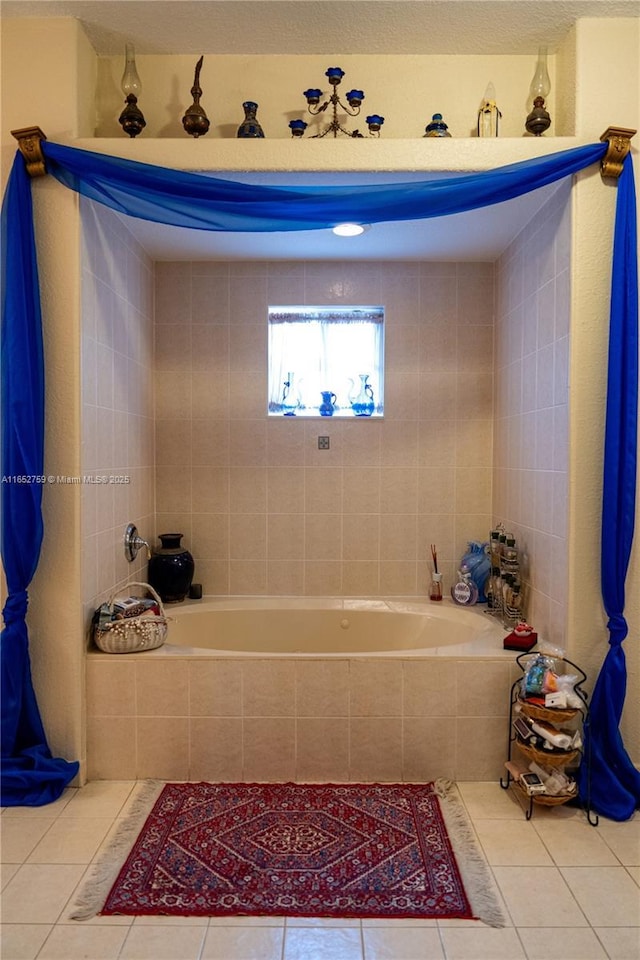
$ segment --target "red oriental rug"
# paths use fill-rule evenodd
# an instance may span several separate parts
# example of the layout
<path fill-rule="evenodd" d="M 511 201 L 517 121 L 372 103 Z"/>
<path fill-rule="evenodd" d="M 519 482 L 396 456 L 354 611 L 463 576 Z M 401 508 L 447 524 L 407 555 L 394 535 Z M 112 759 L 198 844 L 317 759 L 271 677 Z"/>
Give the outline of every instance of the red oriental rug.
<path fill-rule="evenodd" d="M 93 915 L 250 916 L 266 915 L 320 917 L 480 919 L 497 926 L 502 922 L 487 866 L 475 844 L 472 831 L 454 785 L 439 781 L 427 784 L 166 783 L 131 847 L 113 885 L 97 907 L 88 898 L 73 918 L 80 919 Z"/>

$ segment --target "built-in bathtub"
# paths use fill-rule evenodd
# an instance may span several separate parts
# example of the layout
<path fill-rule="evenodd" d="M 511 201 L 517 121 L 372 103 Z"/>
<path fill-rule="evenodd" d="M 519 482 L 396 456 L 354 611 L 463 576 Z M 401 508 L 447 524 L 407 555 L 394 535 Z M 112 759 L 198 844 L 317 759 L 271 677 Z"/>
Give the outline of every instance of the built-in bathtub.
<path fill-rule="evenodd" d="M 502 642 L 505 633 L 500 624 L 486 614 L 485 608 L 467 609 L 447 600 L 437 604 L 405 601 L 271 598 L 253 599 L 226 599 L 210 598 L 166 607 L 170 620 L 167 644 L 163 648 L 164 654 L 257 657 L 415 657 L 450 656 L 470 657 L 503 655 Z"/>
<path fill-rule="evenodd" d="M 424 781 L 440 776 L 461 780 L 499 779 L 507 752 L 509 689 L 518 672 L 514 654 L 503 649 L 504 630 L 481 608 L 460 608 L 447 599 L 438 604 L 407 599 L 209 598 L 166 607 L 170 619 L 168 641 L 158 650 L 115 656 L 91 649 L 87 658 L 87 771 L 89 779 L 122 779 L 145 778 L 223 781 Z"/>

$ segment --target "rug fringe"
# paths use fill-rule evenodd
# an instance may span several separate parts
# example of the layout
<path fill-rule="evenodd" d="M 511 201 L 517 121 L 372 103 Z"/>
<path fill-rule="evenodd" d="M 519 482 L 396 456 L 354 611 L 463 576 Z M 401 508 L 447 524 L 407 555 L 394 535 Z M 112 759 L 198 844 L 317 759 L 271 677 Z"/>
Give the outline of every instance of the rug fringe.
<path fill-rule="evenodd" d="M 127 814 L 118 827 L 114 836 L 109 840 L 108 847 L 90 868 L 90 873 L 81 890 L 70 914 L 72 920 L 85 920 L 90 919 L 99 913 L 126 859 L 128 854 L 165 783 L 160 781 L 150 780 L 141 784 Z"/>
<path fill-rule="evenodd" d="M 434 791 L 439 799 L 443 817 L 456 859 L 458 867 L 474 916 L 491 927 L 504 927 L 506 923 L 492 873 L 479 847 L 477 840 L 455 782 L 442 778 L 434 781 Z"/>

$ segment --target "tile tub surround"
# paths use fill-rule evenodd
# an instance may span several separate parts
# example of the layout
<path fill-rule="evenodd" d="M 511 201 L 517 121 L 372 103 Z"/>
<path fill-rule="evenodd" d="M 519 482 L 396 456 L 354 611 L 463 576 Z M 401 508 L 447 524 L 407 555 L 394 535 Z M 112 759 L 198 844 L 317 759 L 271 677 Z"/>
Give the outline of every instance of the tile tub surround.
<path fill-rule="evenodd" d="M 146 558 L 143 550 L 132 565 L 125 560 L 122 536 L 127 522 L 134 522 L 145 538 L 152 532 L 154 519 L 153 323 L 153 288 L 154 264 L 117 215 L 101 205 L 81 198 L 82 230 L 82 429 L 81 474 L 86 475 L 111 475 L 127 478 L 125 483 L 82 485 L 82 597 L 87 628 L 94 610 L 114 589 L 130 580 L 146 580 Z"/>
<path fill-rule="evenodd" d="M 491 522 L 493 383 L 493 265 L 489 263 L 253 262 L 164 262 L 156 264 L 155 366 L 156 464 L 156 530 L 180 529 L 196 563 L 196 580 L 203 583 L 205 595 L 376 596 L 425 594 L 429 583 L 429 543 L 437 543 L 440 566 L 448 586 L 469 539 L 487 540 Z M 267 309 L 270 304 L 384 305 L 385 309 L 385 416 L 381 421 L 267 418 Z M 330 450 L 318 450 L 319 434 L 330 436 Z"/>
<path fill-rule="evenodd" d="M 421 781 L 443 776 L 458 780 L 496 780 L 502 772 L 507 749 L 509 690 L 517 672 L 513 658 L 498 650 L 496 658 L 330 659 L 222 659 L 211 656 L 163 656 L 161 651 L 115 656 L 93 652 L 87 656 L 88 723 L 87 727 L 89 779 L 147 779 L 267 781 Z"/>
<path fill-rule="evenodd" d="M 522 554 L 528 617 L 550 642 L 562 648 L 566 642 L 568 576 L 569 454 L 570 391 L 569 386 L 571 298 L 571 231 L 570 184 L 563 183 L 496 262 L 495 399 L 493 500 L 494 514 L 515 535 Z"/>

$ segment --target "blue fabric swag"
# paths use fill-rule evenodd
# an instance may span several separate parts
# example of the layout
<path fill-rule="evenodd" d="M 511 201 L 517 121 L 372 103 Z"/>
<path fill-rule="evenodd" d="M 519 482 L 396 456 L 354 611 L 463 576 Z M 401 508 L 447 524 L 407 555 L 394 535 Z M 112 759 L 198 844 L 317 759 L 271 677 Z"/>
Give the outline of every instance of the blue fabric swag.
<path fill-rule="evenodd" d="M 600 142 L 481 173 L 417 182 L 351 187 L 276 187 L 252 185 L 120 159 L 43 141 L 47 170 L 65 186 L 120 213 L 151 221 L 200 230 L 247 232 L 272 232 L 329 228 L 346 220 L 365 223 L 433 218 L 500 203 L 572 175 L 602 159 L 608 145 Z M 48 783 L 31 755 L 49 757 L 28 670 L 27 634 L 24 619 L 27 587 L 36 568 L 42 534 L 41 487 L 10 488 L 2 484 L 3 558 L 10 575 L 2 648 L 3 703 L 2 720 L 8 732 L 2 740 L 3 779 L 7 770 L 11 790 L 2 803 L 38 803 L 54 797 L 75 773 L 77 765 L 53 760 Z M 29 185 L 18 153 L 3 206 L 3 250 L 6 287 L 3 302 L 2 365 L 12 367 L 3 391 L 2 427 L 3 475 L 42 474 L 42 357 L 40 313 Z M 640 801 L 640 790 L 631 773 L 618 728 L 624 700 L 626 675 L 621 645 L 626 629 L 611 639 L 612 669 L 606 660 L 597 687 L 606 685 L 606 694 L 595 696 L 588 742 L 594 760 L 602 756 L 603 771 L 595 770 L 589 798 L 594 808 L 613 817 Z M 616 243 L 614 253 L 612 301 L 616 303 L 616 324 L 628 336 L 634 321 L 637 329 L 637 270 L 635 245 L 627 240 L 635 222 L 631 157 L 625 161 L 625 186 L 618 191 Z M 611 540 L 625 529 L 631 535 L 626 518 L 634 516 L 629 491 L 635 488 L 636 455 L 633 432 L 629 423 L 622 454 L 616 461 L 614 482 L 624 512 L 609 527 Z M 609 394 L 620 392 L 615 408 L 627 409 L 637 401 L 637 368 L 622 379 L 609 375 Z M 616 539 L 616 585 L 624 584 L 626 551 Z M 612 623 L 618 624 L 623 611 L 624 591 L 608 609 Z M 611 477 L 609 442 L 604 477 Z M 23 397 L 27 407 L 19 414 Z M 597 707 L 604 699 L 607 710 Z"/>
<path fill-rule="evenodd" d="M 638 296 L 636 203 L 632 162 L 628 154 L 617 188 L 611 297 L 603 489 L 601 557 L 601 586 L 604 606 L 608 616 L 609 648 L 592 694 L 589 725 L 585 728 L 585 753 L 590 759 L 590 784 L 587 776 L 589 764 L 584 763 L 579 770 L 580 794 L 586 798 L 590 787 L 593 808 L 617 822 L 629 819 L 640 802 L 640 775 L 625 750 L 619 728 L 626 691 L 626 666 L 623 645 L 628 629 L 624 615 L 626 578 L 634 535 L 638 414 Z"/>
<path fill-rule="evenodd" d="M 2 207 L 2 325 L 1 329 L 2 403 L 2 556 L 9 594 L 3 612 L 5 627 L 0 637 L 1 703 L 1 805 L 43 805 L 56 799 L 78 771 L 79 764 L 51 757 L 32 684 L 26 616 L 28 587 L 37 568 L 43 535 L 41 482 L 16 482 L 13 478 L 41 477 L 44 469 L 44 369 L 42 331 L 30 183 L 22 156 L 16 155 Z"/>

